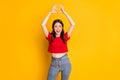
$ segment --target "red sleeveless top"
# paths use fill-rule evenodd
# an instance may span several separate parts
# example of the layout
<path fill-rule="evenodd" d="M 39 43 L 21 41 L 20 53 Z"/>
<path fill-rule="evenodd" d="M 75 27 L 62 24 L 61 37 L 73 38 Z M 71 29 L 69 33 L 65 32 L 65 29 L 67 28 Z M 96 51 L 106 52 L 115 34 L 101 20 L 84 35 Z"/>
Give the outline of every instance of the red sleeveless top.
<path fill-rule="evenodd" d="M 70 38 L 69 36 L 68 38 L 68 34 L 67 31 L 64 35 L 65 40 L 66 38 L 66 43 L 64 43 L 62 39 L 59 37 L 55 37 L 53 41 L 54 42 L 50 42 L 50 40 L 52 36 L 52 35 L 49 31 L 48 35 L 49 36 L 45 38 L 47 39 L 49 43 L 48 50 L 50 53 L 61 53 L 68 52 L 67 43 L 67 42 Z"/>

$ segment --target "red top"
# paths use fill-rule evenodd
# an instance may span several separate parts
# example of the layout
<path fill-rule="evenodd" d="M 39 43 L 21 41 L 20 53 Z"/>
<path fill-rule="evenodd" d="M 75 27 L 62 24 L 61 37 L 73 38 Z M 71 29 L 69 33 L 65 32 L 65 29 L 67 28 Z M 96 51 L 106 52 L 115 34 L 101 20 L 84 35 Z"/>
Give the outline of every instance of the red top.
<path fill-rule="evenodd" d="M 59 37 L 55 37 L 52 43 L 50 43 L 50 40 L 52 36 L 52 35 L 49 31 L 48 37 L 45 38 L 49 41 L 49 45 L 48 50 L 50 53 L 63 53 L 68 51 L 67 46 L 67 40 L 71 39 L 70 38 L 69 36 L 68 38 L 68 34 L 67 31 L 64 35 L 65 40 L 66 38 L 66 43 L 64 43 L 62 39 Z"/>

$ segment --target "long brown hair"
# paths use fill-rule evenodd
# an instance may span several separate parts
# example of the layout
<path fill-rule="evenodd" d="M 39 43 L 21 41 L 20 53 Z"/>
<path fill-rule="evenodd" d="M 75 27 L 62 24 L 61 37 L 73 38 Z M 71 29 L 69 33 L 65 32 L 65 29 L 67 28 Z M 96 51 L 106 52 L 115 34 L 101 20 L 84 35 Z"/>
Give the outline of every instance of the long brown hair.
<path fill-rule="evenodd" d="M 55 34 L 54 27 L 55 23 L 57 23 L 57 22 L 61 24 L 62 26 L 62 31 L 60 35 L 60 38 L 64 41 L 62 42 L 66 43 L 66 41 L 64 37 L 64 31 L 63 27 L 64 29 L 64 25 L 62 21 L 63 20 L 57 19 L 55 19 L 52 24 L 52 33 L 51 31 L 52 35 L 52 38 L 51 36 L 50 42 L 54 42 L 53 41 L 56 36 L 56 32 Z"/>

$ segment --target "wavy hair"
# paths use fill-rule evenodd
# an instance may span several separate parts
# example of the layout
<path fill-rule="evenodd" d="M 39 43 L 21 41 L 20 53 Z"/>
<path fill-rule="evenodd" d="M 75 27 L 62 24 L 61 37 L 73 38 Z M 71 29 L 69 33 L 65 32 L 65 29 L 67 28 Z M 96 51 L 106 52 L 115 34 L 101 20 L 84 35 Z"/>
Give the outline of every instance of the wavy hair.
<path fill-rule="evenodd" d="M 55 23 L 60 23 L 62 26 L 62 31 L 60 35 L 60 38 L 64 41 L 62 42 L 66 43 L 66 41 L 64 37 L 64 25 L 62 21 L 62 20 L 59 19 L 55 19 L 52 24 L 52 33 L 51 31 L 52 35 L 52 38 L 51 36 L 50 42 L 54 42 L 53 41 L 56 36 L 56 34 L 54 28 Z"/>

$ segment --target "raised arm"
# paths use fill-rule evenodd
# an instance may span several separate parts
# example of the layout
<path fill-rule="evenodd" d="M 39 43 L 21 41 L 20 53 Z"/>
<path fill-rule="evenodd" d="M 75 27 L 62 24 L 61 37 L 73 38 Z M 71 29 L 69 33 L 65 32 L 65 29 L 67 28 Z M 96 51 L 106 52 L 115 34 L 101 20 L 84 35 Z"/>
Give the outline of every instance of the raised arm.
<path fill-rule="evenodd" d="M 75 24 L 73 20 L 72 19 L 64 9 L 62 5 L 61 4 L 60 10 L 61 10 L 64 15 L 65 13 L 65 15 L 69 21 L 71 25 L 70 26 L 67 32 L 68 32 L 68 38 L 72 32 L 73 29 Z"/>
<path fill-rule="evenodd" d="M 52 13 L 57 13 L 55 12 L 56 8 L 56 5 L 54 5 L 53 8 L 48 14 L 43 21 L 41 25 L 44 33 L 47 38 L 48 34 L 48 30 L 46 26 L 46 24 L 49 18 Z"/>

